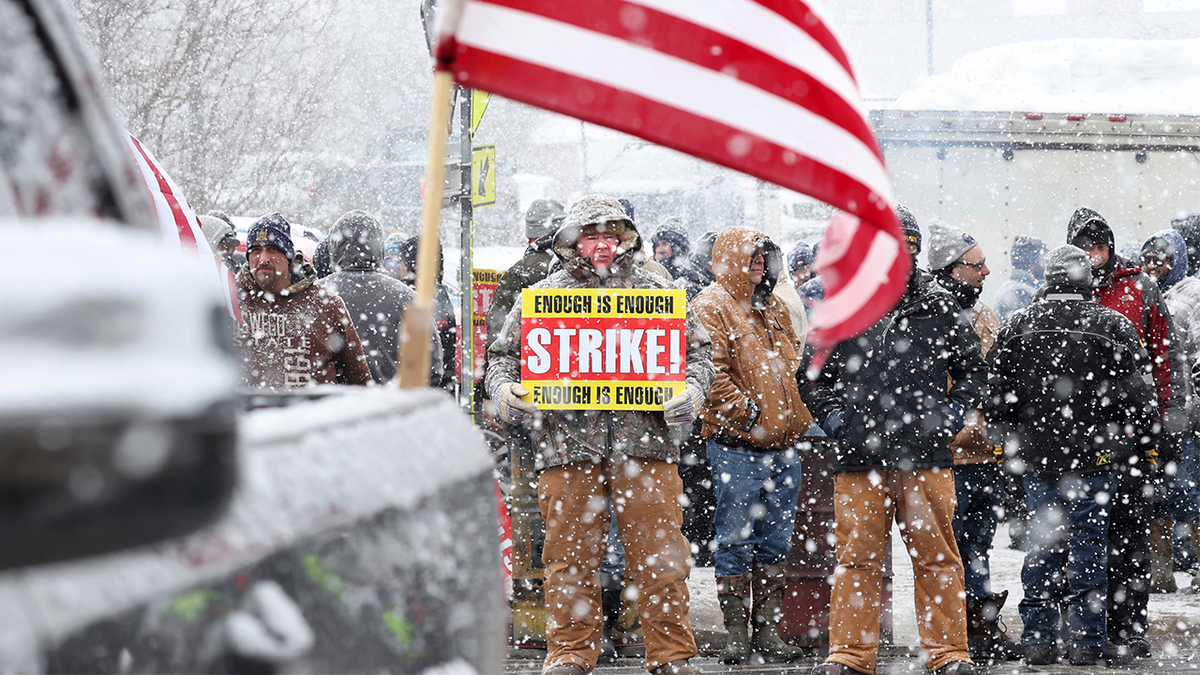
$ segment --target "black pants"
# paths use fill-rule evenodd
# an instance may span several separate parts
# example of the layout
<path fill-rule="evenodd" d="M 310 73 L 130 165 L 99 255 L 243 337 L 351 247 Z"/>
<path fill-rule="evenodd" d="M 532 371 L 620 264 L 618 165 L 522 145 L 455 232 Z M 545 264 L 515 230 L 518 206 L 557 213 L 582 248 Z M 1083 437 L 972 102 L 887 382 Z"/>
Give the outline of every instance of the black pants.
<path fill-rule="evenodd" d="M 699 437 L 700 422 L 696 420 L 691 434 L 684 442 L 681 448 L 681 457 L 678 469 L 688 503 L 683 510 L 682 533 L 692 545 L 694 562 L 696 567 L 712 567 L 714 563 L 712 542 L 715 537 L 714 516 L 716 505 L 712 481 L 712 476 L 704 440 Z"/>
<path fill-rule="evenodd" d="M 1151 483 L 1143 472 L 1135 476 L 1128 466 L 1117 473 L 1118 485 L 1112 500 L 1112 512 L 1108 538 L 1109 549 L 1107 622 L 1109 639 L 1119 644 L 1133 637 L 1144 637 L 1148 624 L 1148 608 L 1151 567 L 1149 555 L 1149 538 L 1153 498 Z"/>

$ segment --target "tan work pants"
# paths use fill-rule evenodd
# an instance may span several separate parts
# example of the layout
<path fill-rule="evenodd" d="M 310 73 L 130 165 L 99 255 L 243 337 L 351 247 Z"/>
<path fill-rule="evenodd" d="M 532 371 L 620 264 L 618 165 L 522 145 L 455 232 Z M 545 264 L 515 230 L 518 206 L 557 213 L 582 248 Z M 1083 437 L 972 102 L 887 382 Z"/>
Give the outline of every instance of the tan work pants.
<path fill-rule="evenodd" d="M 891 524 L 894 516 L 913 562 L 917 628 L 930 672 L 956 660 L 969 661 L 965 607 L 964 570 L 951 526 L 957 500 L 952 469 L 866 471 L 838 474 L 835 479 L 835 503 L 837 568 L 831 595 L 830 628 L 830 654 L 827 661 L 841 663 L 869 674 L 875 671 L 878 652 L 882 568 L 890 543 Z"/>
<path fill-rule="evenodd" d="M 646 642 L 646 664 L 648 669 L 698 654 L 688 616 L 689 596 L 686 582 L 690 569 L 690 546 L 681 533 L 682 509 L 679 499 L 683 489 L 675 464 L 663 461 L 621 457 L 596 463 L 583 462 L 542 471 L 539 482 L 539 505 L 547 528 L 542 560 L 546 566 L 544 588 L 547 613 L 547 655 L 543 669 L 573 662 L 590 671 L 596 665 L 602 633 L 601 597 L 599 571 L 609 525 L 608 500 L 612 498 L 626 558 L 626 572 L 636 583 L 640 621 Z"/>

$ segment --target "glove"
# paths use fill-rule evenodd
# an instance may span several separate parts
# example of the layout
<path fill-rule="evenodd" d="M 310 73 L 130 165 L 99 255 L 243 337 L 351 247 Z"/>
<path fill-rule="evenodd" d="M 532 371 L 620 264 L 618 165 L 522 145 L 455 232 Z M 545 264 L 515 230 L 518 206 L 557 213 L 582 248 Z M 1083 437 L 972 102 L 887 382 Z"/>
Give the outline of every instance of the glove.
<path fill-rule="evenodd" d="M 947 420 L 947 425 L 951 430 L 953 435 L 957 435 L 964 427 L 966 418 L 965 411 L 962 405 L 954 402 L 947 402 L 944 407 Z"/>
<path fill-rule="evenodd" d="M 528 390 L 519 383 L 515 382 L 506 382 L 496 387 L 491 397 L 496 406 L 497 415 L 508 424 L 517 425 L 523 422 L 527 414 L 531 414 L 537 411 L 537 406 L 520 398 L 529 394 Z"/>
<path fill-rule="evenodd" d="M 676 426 L 690 424 L 697 415 L 706 398 L 702 392 L 695 386 L 688 384 L 683 391 L 664 402 L 663 407 L 664 417 L 668 425 Z"/>
<path fill-rule="evenodd" d="M 840 410 L 836 410 L 827 415 L 821 426 L 828 436 L 836 440 L 840 437 L 841 432 L 845 417 L 845 413 Z"/>

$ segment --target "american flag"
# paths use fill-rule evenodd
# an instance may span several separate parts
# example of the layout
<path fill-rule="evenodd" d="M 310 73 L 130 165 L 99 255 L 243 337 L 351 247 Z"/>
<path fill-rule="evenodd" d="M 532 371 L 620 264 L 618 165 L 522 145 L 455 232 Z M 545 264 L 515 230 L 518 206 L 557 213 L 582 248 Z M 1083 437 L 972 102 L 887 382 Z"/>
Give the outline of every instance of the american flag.
<path fill-rule="evenodd" d="M 860 333 L 892 307 L 904 291 L 910 263 L 894 209 L 890 182 L 849 62 L 818 3 L 781 0 L 444 0 L 439 16 L 438 69 L 452 71 L 458 84 L 494 93 L 638 136 L 825 201 L 846 213 L 829 228 L 816 268 L 826 279 L 827 299 L 814 310 L 810 338 L 823 356 L 839 341 Z"/>
<path fill-rule="evenodd" d="M 152 198 L 161 234 L 165 240 L 178 243 L 182 252 L 189 255 L 207 257 L 214 261 L 228 311 L 235 321 L 242 322 L 234 278 L 225 266 L 215 260 L 204 236 L 195 213 L 176 184 L 153 156 L 138 139 L 126 132 L 127 142 Z"/>

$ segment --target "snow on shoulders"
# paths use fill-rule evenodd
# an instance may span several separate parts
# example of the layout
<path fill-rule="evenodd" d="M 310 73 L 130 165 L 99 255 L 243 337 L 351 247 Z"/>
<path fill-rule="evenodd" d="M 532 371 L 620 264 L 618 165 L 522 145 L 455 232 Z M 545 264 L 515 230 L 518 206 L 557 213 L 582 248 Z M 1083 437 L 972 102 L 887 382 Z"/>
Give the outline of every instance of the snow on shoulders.
<path fill-rule="evenodd" d="M 1200 39 L 1168 40 L 1088 39 L 1062 39 L 1008 44 L 968 54 L 957 61 L 948 73 L 930 77 L 919 86 L 901 95 L 893 106 L 900 109 L 1101 113 L 1200 115 Z"/>

